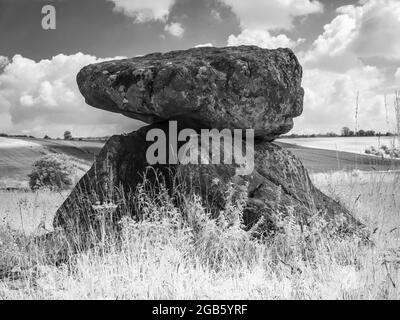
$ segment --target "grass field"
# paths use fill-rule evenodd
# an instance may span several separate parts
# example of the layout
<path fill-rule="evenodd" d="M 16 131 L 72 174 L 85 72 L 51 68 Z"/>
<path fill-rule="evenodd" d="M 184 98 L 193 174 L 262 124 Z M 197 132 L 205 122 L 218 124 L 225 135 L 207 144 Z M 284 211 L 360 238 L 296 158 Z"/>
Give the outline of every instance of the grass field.
<path fill-rule="evenodd" d="M 62 153 L 71 157 L 83 170 L 87 170 L 93 161 L 96 154 L 98 154 L 104 143 L 93 141 L 76 141 L 54 140 L 40 139 L 22 138 L 8 138 L 0 137 L 0 189 L 11 188 L 27 188 L 27 175 L 31 172 L 33 163 L 44 155 L 51 153 Z"/>
<path fill-rule="evenodd" d="M 122 244 L 117 246 L 112 240 L 100 244 L 93 249 L 70 257 L 70 262 L 58 268 L 47 261 L 40 245 L 29 246 L 29 236 L 24 236 L 24 231 L 16 232 L 4 226 L 0 231 L 1 265 L 15 265 L 19 275 L 18 280 L 0 281 L 0 298 L 7 299 L 128 299 L 316 299 L 399 299 L 400 232 L 399 173 L 357 172 L 320 173 L 313 175 L 314 182 L 327 193 L 345 203 L 357 217 L 363 220 L 371 231 L 374 245 L 363 244 L 356 238 L 337 238 L 317 233 L 308 238 L 296 228 L 266 243 L 260 243 L 250 238 L 234 225 L 230 227 L 205 218 L 203 209 L 198 201 L 191 201 L 189 212 L 193 223 L 185 224 L 176 217 L 179 213 L 174 211 L 168 201 L 157 205 L 151 198 L 144 199 L 143 206 L 161 218 L 145 220 L 141 222 L 125 221 Z M 49 219 L 43 215 L 52 214 L 52 209 L 58 206 L 64 196 L 48 193 L 29 194 L 19 192 L 15 193 L 3 193 L 9 200 L 0 204 L 0 211 L 20 212 L 33 223 Z M 236 214 L 240 214 L 240 206 L 231 209 Z M 167 211 L 170 215 L 167 219 L 162 218 Z M 32 228 L 34 234 L 42 231 Z"/>
<path fill-rule="evenodd" d="M 124 220 L 122 242 L 115 242 L 113 234 L 109 234 L 91 250 L 70 255 L 64 264 L 56 267 L 51 254 L 53 246 L 31 241 L 34 237 L 52 230 L 52 218 L 56 210 L 68 194 L 45 191 L 34 192 L 19 190 L 0 190 L 0 270 L 12 270 L 13 279 L 0 279 L 0 299 L 263 299 L 398 299 L 400 280 L 400 172 L 380 172 L 380 170 L 395 169 L 398 163 L 384 163 L 373 157 L 366 157 L 362 163 L 352 154 L 289 146 L 303 161 L 312 173 L 313 182 L 326 193 L 342 203 L 370 229 L 373 244 L 365 244 L 355 237 L 338 237 L 319 232 L 318 225 L 302 231 L 291 224 L 285 224 L 285 233 L 262 243 L 243 232 L 237 222 L 227 224 L 209 218 L 198 199 L 191 199 L 184 213 L 192 219 L 182 220 L 181 215 L 166 196 L 159 201 L 147 196 L 143 197 L 141 206 L 156 217 L 139 222 Z M 64 146 L 64 142 L 46 142 L 28 148 L 48 151 L 55 147 L 82 156 L 82 144 Z M 224 217 L 233 221 L 241 215 L 241 204 L 237 203 L 225 210 Z M 54 248 L 64 243 L 55 241 Z"/>
<path fill-rule="evenodd" d="M 277 144 L 288 149 L 298 157 L 301 159 L 304 165 L 310 172 L 315 173 L 325 172 L 361 170 L 366 171 L 377 171 L 400 170 L 400 160 L 392 159 L 382 159 L 379 157 L 360 154 L 340 151 L 320 149 L 279 142 Z"/>
<path fill-rule="evenodd" d="M 399 141 L 398 137 L 394 136 L 380 136 L 362 137 L 358 136 L 354 137 L 319 137 L 297 138 L 285 138 L 279 139 L 282 143 L 293 144 L 305 147 L 319 149 L 353 153 L 364 154 L 366 149 L 372 147 L 379 149 L 380 147 L 384 145 L 390 148 L 393 146 L 396 147 L 399 145 Z"/>

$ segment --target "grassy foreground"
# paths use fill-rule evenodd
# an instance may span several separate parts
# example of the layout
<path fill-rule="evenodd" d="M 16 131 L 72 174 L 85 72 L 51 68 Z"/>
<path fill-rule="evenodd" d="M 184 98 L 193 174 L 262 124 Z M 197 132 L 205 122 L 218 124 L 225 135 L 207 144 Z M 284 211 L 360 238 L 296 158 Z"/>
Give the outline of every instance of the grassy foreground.
<path fill-rule="evenodd" d="M 103 238 L 92 250 L 71 255 L 66 263 L 57 267 L 48 258 L 51 248 L 32 242 L 32 236 L 50 229 L 51 213 L 62 201 L 65 195 L 48 192 L 33 193 L 5 192 L 0 193 L 0 217 L 3 221 L 0 227 L 0 269 L 13 268 L 16 279 L 0 280 L 0 299 L 398 299 L 400 280 L 400 204 L 399 191 L 400 173 L 355 172 L 349 173 L 340 172 L 316 174 L 312 177 L 316 185 L 335 198 L 340 200 L 370 228 L 375 246 L 365 245 L 354 237 L 341 237 L 326 233 L 320 233 L 321 227 L 320 221 L 302 230 L 295 224 L 282 218 L 282 232 L 262 242 L 240 229 L 240 220 L 243 203 L 240 199 L 229 202 L 220 220 L 211 220 L 197 197 L 189 199 L 184 214 L 185 220 L 164 193 L 155 198 L 143 193 L 139 194 L 140 204 L 144 217 L 140 222 L 125 218 L 122 223 L 122 237 L 117 242 L 113 234 L 105 233 Z"/>

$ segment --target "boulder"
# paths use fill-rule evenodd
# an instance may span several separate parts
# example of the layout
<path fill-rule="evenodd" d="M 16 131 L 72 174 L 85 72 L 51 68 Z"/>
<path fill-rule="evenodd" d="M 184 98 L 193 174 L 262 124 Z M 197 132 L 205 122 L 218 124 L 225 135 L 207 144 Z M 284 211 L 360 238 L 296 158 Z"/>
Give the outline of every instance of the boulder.
<path fill-rule="evenodd" d="M 87 66 L 80 71 L 77 77 L 79 88 L 87 103 L 94 107 L 124 115 L 151 124 L 168 120 L 177 120 L 181 123 L 186 123 L 188 127 L 226 129 L 254 129 L 256 137 L 270 140 L 291 130 L 293 126 L 293 119 L 302 113 L 304 92 L 301 86 L 302 69 L 294 53 L 289 49 L 268 50 L 253 46 L 240 46 L 238 47 L 214 48 L 207 47 L 164 53 L 154 53 L 142 57 L 104 62 Z"/>
<path fill-rule="evenodd" d="M 345 208 L 315 188 L 301 162 L 290 152 L 272 143 L 265 141 L 256 141 L 254 152 L 254 169 L 249 175 L 239 175 L 237 169 L 242 165 L 234 161 L 230 164 L 211 164 L 212 149 L 207 149 L 205 153 L 210 164 L 157 164 L 149 166 L 146 154 L 152 142 L 147 141 L 146 136 L 151 129 L 159 129 L 165 132 L 169 141 L 167 122 L 144 127 L 132 134 L 111 137 L 97 158 L 93 166 L 81 180 L 57 212 L 54 223 L 54 227 L 62 227 L 70 233 L 79 234 L 79 237 L 85 236 L 92 227 L 97 224 L 95 208 L 95 204 L 121 204 L 121 199 L 131 199 L 137 186 L 146 178 L 152 186 L 157 181 L 162 181 L 173 197 L 177 184 L 191 187 L 180 189 L 185 193 L 193 192 L 199 195 L 215 218 L 225 206 L 227 190 L 230 186 L 245 188 L 247 196 L 244 218 L 245 225 L 250 228 L 259 222 L 263 218 L 263 232 L 271 232 L 279 228 L 277 221 L 283 216 L 289 216 L 302 224 L 307 224 L 317 214 L 329 221 L 338 218 L 343 219 L 345 230 L 353 230 L 360 225 Z M 223 154 L 225 149 L 222 143 L 217 151 Z M 121 212 L 115 215 L 115 223 L 120 218 Z M 198 144 L 200 155 L 204 145 Z M 182 147 L 187 142 L 180 142 L 178 148 Z M 173 147 L 168 143 L 167 150 Z M 129 214 L 136 215 L 134 210 Z"/>

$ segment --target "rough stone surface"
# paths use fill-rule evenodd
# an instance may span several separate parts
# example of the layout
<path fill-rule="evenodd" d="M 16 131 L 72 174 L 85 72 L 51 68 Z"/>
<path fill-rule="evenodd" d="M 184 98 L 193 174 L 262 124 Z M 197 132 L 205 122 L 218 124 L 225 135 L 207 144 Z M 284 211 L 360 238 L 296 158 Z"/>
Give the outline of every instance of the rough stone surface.
<path fill-rule="evenodd" d="M 116 203 L 120 200 L 122 190 L 126 194 L 135 190 L 136 186 L 141 183 L 146 172 L 148 181 L 155 181 L 156 177 L 154 173 L 158 172 L 157 178 L 163 177 L 168 190 L 174 191 L 173 179 L 178 176 L 191 186 L 190 190 L 199 194 L 215 215 L 224 208 L 226 199 L 226 188 L 231 184 L 235 186 L 246 186 L 248 198 L 244 218 L 246 226 L 250 227 L 257 223 L 261 217 L 267 218 L 264 230 L 273 230 L 277 228 L 276 220 L 280 214 L 291 215 L 302 223 L 307 224 L 311 216 L 318 214 L 326 216 L 328 220 L 342 215 L 345 220 L 345 225 L 355 227 L 357 223 L 346 209 L 314 187 L 306 170 L 298 159 L 288 151 L 270 142 L 260 141 L 255 145 L 255 168 L 251 175 L 240 176 L 236 174 L 237 164 L 203 165 L 158 165 L 154 165 L 151 170 L 147 168 L 146 151 L 151 142 L 146 142 L 146 135 L 149 130 L 155 127 L 167 132 L 168 124 L 158 124 L 145 127 L 127 136 L 113 136 L 102 150 L 95 163 L 88 173 L 84 176 L 56 214 L 55 227 L 62 227 L 68 230 L 79 229 L 81 234 L 86 232 L 88 226 L 93 224 L 94 213 L 92 207 L 96 202 L 105 203 L 109 201 Z"/>
<path fill-rule="evenodd" d="M 184 51 L 174 51 L 163 54 L 156 53 L 124 60 L 109 61 L 84 67 L 77 76 L 78 87 L 89 105 L 112 112 L 116 112 L 150 124 L 166 120 L 175 119 L 199 128 L 236 129 L 255 129 L 255 136 L 270 140 L 291 130 L 293 126 L 293 119 L 302 113 L 304 92 L 301 86 L 302 69 L 296 57 L 290 49 L 267 50 L 254 46 L 240 46 L 223 48 L 197 48 Z"/>

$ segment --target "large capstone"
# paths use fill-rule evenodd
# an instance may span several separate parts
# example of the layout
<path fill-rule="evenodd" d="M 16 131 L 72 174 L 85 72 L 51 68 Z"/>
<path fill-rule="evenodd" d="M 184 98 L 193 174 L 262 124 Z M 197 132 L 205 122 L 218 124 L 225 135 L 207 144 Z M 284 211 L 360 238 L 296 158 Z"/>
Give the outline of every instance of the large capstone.
<path fill-rule="evenodd" d="M 289 49 L 268 50 L 253 46 L 241 46 L 222 48 L 197 48 L 184 51 L 176 51 L 165 53 L 156 53 L 130 59 L 109 61 L 87 66 L 80 71 L 77 77 L 79 88 L 89 105 L 105 110 L 123 114 L 150 124 L 173 119 L 178 120 L 189 127 L 225 129 L 254 129 L 255 136 L 270 140 L 291 130 L 293 126 L 293 119 L 302 113 L 304 92 L 301 86 L 302 69 L 294 53 Z"/>

